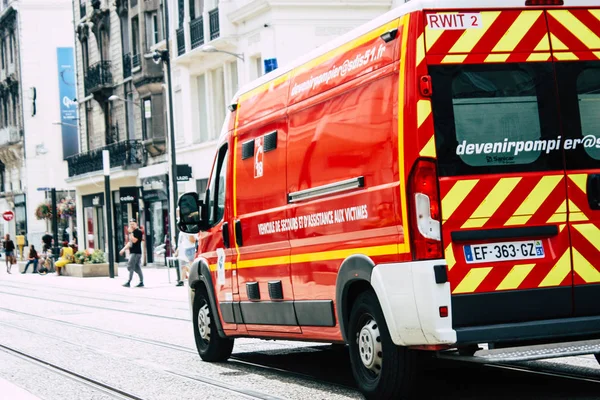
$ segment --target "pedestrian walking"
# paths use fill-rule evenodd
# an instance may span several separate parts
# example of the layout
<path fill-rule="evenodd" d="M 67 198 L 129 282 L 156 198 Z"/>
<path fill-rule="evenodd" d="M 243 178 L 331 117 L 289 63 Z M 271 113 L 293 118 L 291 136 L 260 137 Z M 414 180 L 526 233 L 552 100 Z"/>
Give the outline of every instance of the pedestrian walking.
<path fill-rule="evenodd" d="M 28 260 L 22 273 L 23 274 L 25 274 L 30 264 L 33 264 L 33 272 L 34 274 L 38 272 L 37 270 L 38 266 L 38 259 L 39 257 L 33 245 L 32 245 L 29 251 L 29 255 Z"/>
<path fill-rule="evenodd" d="M 5 251 L 6 261 L 7 273 L 11 274 L 11 270 L 12 264 L 16 264 L 16 259 L 14 255 L 15 246 L 13 241 L 10 239 L 10 235 L 6 233 L 5 238 L 5 239 L 3 243 L 3 247 Z"/>
<path fill-rule="evenodd" d="M 141 246 L 143 235 L 142 231 L 138 227 L 136 219 L 131 219 L 129 226 L 129 252 L 130 254 L 128 262 L 129 280 L 122 286 L 126 287 L 130 287 L 134 272 L 138 274 L 140 282 L 136 287 L 144 287 L 142 269 L 141 270 L 142 253 Z M 120 253 L 123 254 L 126 248 L 123 248 Z"/>

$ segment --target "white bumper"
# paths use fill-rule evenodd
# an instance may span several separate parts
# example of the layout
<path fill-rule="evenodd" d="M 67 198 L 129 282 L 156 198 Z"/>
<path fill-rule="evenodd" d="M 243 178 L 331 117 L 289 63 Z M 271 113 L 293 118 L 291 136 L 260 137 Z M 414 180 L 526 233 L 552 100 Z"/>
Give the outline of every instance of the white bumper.
<path fill-rule="evenodd" d="M 435 279 L 434 266 L 447 264 L 444 260 L 430 260 L 426 261 L 377 265 L 372 271 L 371 282 L 380 302 L 392 340 L 398 346 L 449 344 L 457 343 L 456 333 L 452 328 L 451 292 L 449 283 L 437 284 Z M 447 306 L 449 315 L 444 318 L 440 317 L 438 308 L 442 306 Z"/>

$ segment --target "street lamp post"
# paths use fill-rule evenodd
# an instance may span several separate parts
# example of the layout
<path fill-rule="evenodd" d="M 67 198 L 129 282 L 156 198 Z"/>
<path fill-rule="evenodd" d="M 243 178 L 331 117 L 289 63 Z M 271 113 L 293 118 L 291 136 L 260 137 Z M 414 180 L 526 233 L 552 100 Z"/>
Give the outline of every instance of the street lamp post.
<path fill-rule="evenodd" d="M 105 200 L 107 220 L 107 232 L 108 252 L 109 274 L 110 278 L 114 278 L 114 261 L 113 248 L 112 215 L 111 205 L 112 205 L 111 197 L 110 180 L 110 154 L 108 150 L 102 150 L 103 160 L 103 167 L 105 187 Z"/>

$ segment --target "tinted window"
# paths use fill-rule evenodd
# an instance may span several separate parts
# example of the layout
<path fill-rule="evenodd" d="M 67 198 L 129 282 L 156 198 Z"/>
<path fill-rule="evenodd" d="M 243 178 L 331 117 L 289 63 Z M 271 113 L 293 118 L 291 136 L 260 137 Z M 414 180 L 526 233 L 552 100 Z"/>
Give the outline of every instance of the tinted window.
<path fill-rule="evenodd" d="M 224 146 L 220 149 L 218 158 L 211 174 L 211 181 L 209 187 L 209 197 L 208 199 L 209 215 L 208 221 L 211 226 L 219 222 L 224 216 L 225 204 L 226 179 L 227 163 L 227 146 Z"/>
<path fill-rule="evenodd" d="M 556 102 L 556 95 L 554 91 L 552 66 L 548 64 L 498 64 L 494 65 L 462 65 L 429 67 L 433 83 L 433 107 L 437 152 L 441 176 L 562 169 Z"/>
<path fill-rule="evenodd" d="M 563 127 L 564 136 L 570 138 L 564 144 L 567 169 L 574 169 L 599 168 L 600 152 L 600 61 L 556 63 L 557 76 L 560 98 L 561 123 Z"/>

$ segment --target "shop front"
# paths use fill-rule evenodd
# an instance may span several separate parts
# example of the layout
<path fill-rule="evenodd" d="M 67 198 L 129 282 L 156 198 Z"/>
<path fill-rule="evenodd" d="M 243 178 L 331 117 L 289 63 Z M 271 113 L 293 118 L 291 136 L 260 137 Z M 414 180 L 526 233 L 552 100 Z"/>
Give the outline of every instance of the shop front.
<path fill-rule="evenodd" d="M 168 175 L 164 175 L 142 178 L 142 190 L 144 209 L 144 217 L 146 237 L 147 255 L 147 261 L 154 263 L 165 263 L 165 257 L 171 256 L 170 249 L 169 234 L 170 230 L 169 219 L 169 184 Z"/>
<path fill-rule="evenodd" d="M 127 240 L 129 221 L 134 218 L 138 223 L 143 231 L 145 231 L 142 221 L 140 219 L 140 208 L 139 203 L 141 188 L 134 186 L 122 187 L 112 192 L 113 202 L 113 208 L 115 235 L 115 253 L 119 262 L 126 261 L 125 255 L 118 254 L 119 250 L 123 248 Z"/>
<path fill-rule="evenodd" d="M 82 196 L 85 236 L 80 239 L 83 245 L 85 239 L 85 248 L 91 250 L 99 249 L 105 252 L 106 250 L 106 235 L 104 209 L 104 193 L 96 193 L 93 194 Z"/>

